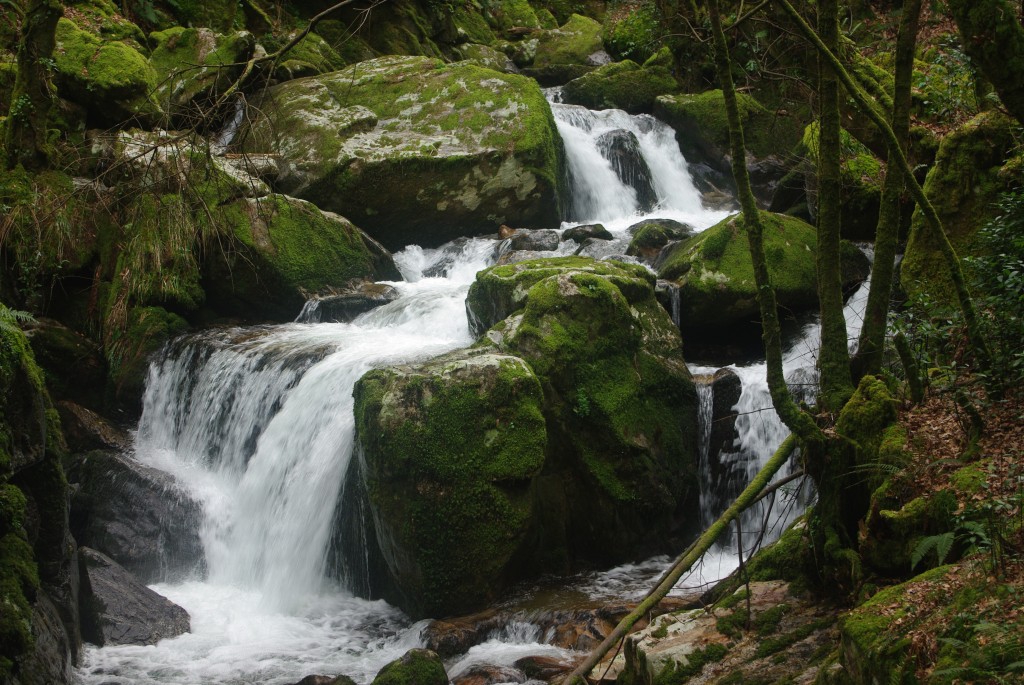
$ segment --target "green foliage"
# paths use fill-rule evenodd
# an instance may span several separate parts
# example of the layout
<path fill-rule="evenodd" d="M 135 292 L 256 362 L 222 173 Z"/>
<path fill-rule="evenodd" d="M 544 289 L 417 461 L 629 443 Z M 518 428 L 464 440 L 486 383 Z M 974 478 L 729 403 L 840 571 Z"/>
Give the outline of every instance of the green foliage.
<path fill-rule="evenodd" d="M 928 62 L 917 62 L 914 74 L 914 103 L 920 115 L 932 118 L 945 124 L 952 121 L 962 121 L 978 112 L 979 108 L 975 87 L 976 74 L 967 55 L 960 48 L 959 41 L 950 36 L 930 52 Z"/>
<path fill-rule="evenodd" d="M 659 48 L 663 33 L 660 21 L 660 14 L 655 3 L 651 0 L 647 0 L 624 15 L 614 12 L 610 13 L 603 29 L 604 44 L 610 53 L 619 59 L 631 59 L 639 62 L 643 62 L 654 55 Z"/>

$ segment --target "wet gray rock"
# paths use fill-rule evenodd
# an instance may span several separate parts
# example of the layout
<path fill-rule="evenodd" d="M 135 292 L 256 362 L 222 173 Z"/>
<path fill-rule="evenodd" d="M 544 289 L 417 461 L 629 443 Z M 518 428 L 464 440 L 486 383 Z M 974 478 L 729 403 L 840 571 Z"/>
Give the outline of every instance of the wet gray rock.
<path fill-rule="evenodd" d="M 336 322 L 349 322 L 364 313 L 395 300 L 400 295 L 394 287 L 383 283 L 361 282 L 345 292 L 318 297 L 308 301 L 297 321 L 303 323 Z"/>
<path fill-rule="evenodd" d="M 652 173 L 642 154 L 639 142 L 635 134 L 629 131 L 618 129 L 603 134 L 597 139 L 596 144 L 603 157 L 608 160 L 612 168 L 621 181 L 636 192 L 637 206 L 641 214 L 652 210 L 657 201 L 657 194 L 653 186 Z"/>
<path fill-rule="evenodd" d="M 557 249 L 560 242 L 560 238 L 557 231 L 550 229 L 543 229 L 533 230 L 519 229 L 510 237 L 510 249 L 516 251 L 553 251 Z"/>
<path fill-rule="evenodd" d="M 573 240 L 582 244 L 586 239 L 602 240 L 607 241 L 613 239 L 613 235 L 606 229 L 604 224 L 587 224 L 578 226 L 565 230 L 562 235 L 562 240 Z"/>
<path fill-rule="evenodd" d="M 124 451 L 131 446 L 131 438 L 126 432 L 115 426 L 98 414 L 80 405 L 67 401 L 57 402 L 57 409 L 61 419 L 61 425 L 69 448 L 74 454 L 94 450 L 107 450 Z"/>
<path fill-rule="evenodd" d="M 741 380 L 735 372 L 727 368 L 721 368 L 711 378 L 712 392 L 712 421 L 710 433 L 709 454 L 716 455 L 722 451 L 730 450 L 737 435 L 735 425 L 738 414 L 734 408 L 740 398 L 742 391 L 742 385 Z"/>
<path fill-rule="evenodd" d="M 69 469 L 69 481 L 79 485 L 72 497 L 72 532 L 79 543 L 107 554 L 144 582 L 182 580 L 202 568 L 203 550 L 198 531 L 202 513 L 200 505 L 187 494 L 169 474 L 139 463 L 127 456 L 111 452 L 95 451 L 79 456 Z"/>
<path fill-rule="evenodd" d="M 141 584 L 132 574 L 105 555 L 95 550 L 83 547 L 80 551 L 81 571 L 81 609 L 84 639 L 99 646 L 124 644 L 151 645 L 162 639 L 177 636 L 190 630 L 190 618 L 186 610 Z"/>

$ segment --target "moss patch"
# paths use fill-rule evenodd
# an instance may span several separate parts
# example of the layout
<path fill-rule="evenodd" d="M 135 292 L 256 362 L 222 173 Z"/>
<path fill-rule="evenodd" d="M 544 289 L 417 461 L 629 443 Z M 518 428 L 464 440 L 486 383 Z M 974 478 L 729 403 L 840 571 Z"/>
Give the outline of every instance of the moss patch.
<path fill-rule="evenodd" d="M 661 66 L 641 67 L 634 62 L 628 60 L 603 66 L 566 84 L 563 93 L 566 102 L 585 106 L 591 109 L 622 109 L 632 113 L 650 112 L 658 96 L 676 91 L 678 87 L 669 69 Z"/>

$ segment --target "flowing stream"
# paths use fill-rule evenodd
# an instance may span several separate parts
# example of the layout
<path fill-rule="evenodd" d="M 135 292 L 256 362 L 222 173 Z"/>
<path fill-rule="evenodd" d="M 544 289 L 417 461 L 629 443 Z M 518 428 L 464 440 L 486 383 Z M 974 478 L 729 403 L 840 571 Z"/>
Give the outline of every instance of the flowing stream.
<path fill-rule="evenodd" d="M 494 262 L 506 245 L 493 238 L 475 238 L 431 250 L 411 245 L 395 256 L 406 281 L 393 283 L 400 297 L 349 323 L 304 323 L 202 332 L 170 344 L 151 365 L 135 447 L 136 459 L 173 474 L 204 507 L 200 526 L 207 572 L 201 579 L 151 586 L 190 612 L 193 632 L 149 646 L 87 647 L 78 676 L 82 684 L 215 683 L 289 683 L 309 674 L 345 674 L 364 684 L 385 664 L 420 643 L 421 624 L 412 624 L 400 611 L 383 602 L 360 599 L 348 590 L 360 580 L 329 572 L 332 531 L 354 440 L 352 386 L 367 369 L 428 358 L 472 343 L 463 304 L 476 272 Z M 617 239 L 583 248 L 594 257 L 625 252 L 628 226 L 646 217 L 673 218 L 703 230 L 727 214 L 703 209 L 670 128 L 653 118 L 553 103 L 552 107 L 565 144 L 573 193 L 570 226 L 600 220 Z M 785 437 L 764 387 L 763 365 L 736 368 L 743 382 L 736 451 L 728 457 L 752 474 Z M 531 623 L 514 623 L 448 667 L 452 677 L 477 662 L 505 664 L 526 653 L 557 653 Z M 596 599 L 641 594 L 669 561 L 658 558 L 581 579 L 577 590 Z M 735 565 L 735 553 L 725 547 L 709 554 L 701 571 L 682 583 L 696 588 L 728 573 Z M 792 379 L 812 371 L 816 332 L 808 329 L 787 357 Z M 566 240 L 555 254 L 571 254 L 580 247 Z M 780 505 L 772 514 L 780 526 L 787 516 Z"/>

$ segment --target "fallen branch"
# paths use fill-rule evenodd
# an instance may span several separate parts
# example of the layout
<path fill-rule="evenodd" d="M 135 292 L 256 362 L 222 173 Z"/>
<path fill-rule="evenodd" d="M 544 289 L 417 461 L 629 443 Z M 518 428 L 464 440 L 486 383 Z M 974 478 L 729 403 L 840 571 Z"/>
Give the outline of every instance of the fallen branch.
<path fill-rule="evenodd" d="M 797 438 L 791 434 L 782 444 L 728 509 L 680 556 L 654 589 L 648 594 L 632 612 L 625 617 L 605 639 L 566 679 L 565 685 L 585 685 L 587 675 L 627 634 L 631 628 L 663 599 L 685 573 L 690 570 L 726 529 L 745 509 L 758 500 L 771 479 L 787 461 L 797 445 Z"/>

